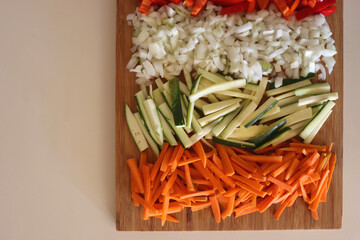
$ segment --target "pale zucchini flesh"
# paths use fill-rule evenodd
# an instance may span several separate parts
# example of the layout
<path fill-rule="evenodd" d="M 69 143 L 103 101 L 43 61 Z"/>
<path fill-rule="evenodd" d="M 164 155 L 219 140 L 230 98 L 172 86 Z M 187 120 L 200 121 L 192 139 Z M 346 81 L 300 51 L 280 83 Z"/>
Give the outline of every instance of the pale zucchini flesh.
<path fill-rule="evenodd" d="M 311 120 L 301 132 L 300 135 L 301 138 L 306 139 L 311 133 L 322 119 L 330 112 L 335 105 L 335 103 L 331 101 L 328 101 L 319 111 Z"/>
<path fill-rule="evenodd" d="M 285 93 L 281 95 L 276 96 L 275 98 L 278 100 L 280 100 L 285 99 L 290 97 L 295 96 L 295 91 L 291 91 L 286 93 Z"/>
<path fill-rule="evenodd" d="M 330 110 L 316 126 L 314 129 L 306 139 L 304 139 L 304 143 L 311 143 L 314 138 L 326 121 L 331 114 L 333 110 Z"/>
<path fill-rule="evenodd" d="M 193 116 L 194 108 L 196 104 L 196 102 L 200 102 L 199 101 L 191 102 L 189 100 L 188 105 L 187 111 L 186 126 L 189 127 L 190 127 L 193 121 L 192 120 Z M 201 77 L 203 75 L 199 74 L 201 75 L 198 75 L 193 85 L 192 84 L 192 88 L 190 92 L 192 94 L 193 94 L 197 91 L 199 86 Z"/>
<path fill-rule="evenodd" d="M 291 128 L 283 134 L 279 136 L 275 139 L 272 141 L 271 145 L 275 146 L 292 138 L 297 136 L 301 132 L 301 128 L 297 129 L 291 129 Z"/>
<path fill-rule="evenodd" d="M 229 137 L 229 139 L 233 139 L 237 140 L 244 141 L 250 140 L 260 135 L 265 132 L 269 129 L 269 126 L 265 125 L 254 125 L 247 128 L 243 127 L 244 126 L 235 129 L 235 130 Z"/>
<path fill-rule="evenodd" d="M 266 102 L 265 102 L 257 109 L 247 117 L 248 118 L 244 120 L 244 123 L 245 127 L 248 127 L 252 125 L 253 124 L 265 114 L 279 102 L 275 99 L 276 98 L 271 97 L 269 98 L 268 98 Z"/>
<path fill-rule="evenodd" d="M 278 103 L 268 111 L 261 117 L 259 118 L 262 119 L 268 117 L 279 112 L 280 112 L 280 106 L 279 108 Z"/>
<path fill-rule="evenodd" d="M 220 144 L 229 146 L 234 147 L 240 148 L 251 149 L 255 148 L 255 144 L 254 143 L 241 141 L 236 140 L 224 139 L 219 137 L 213 136 L 213 142 Z"/>
<path fill-rule="evenodd" d="M 160 120 L 158 114 L 156 106 L 154 101 L 152 100 L 154 99 L 148 99 L 143 102 L 145 109 L 150 121 L 151 126 L 157 138 L 157 139 L 161 144 L 162 146 L 163 140 L 163 132 Z"/>
<path fill-rule="evenodd" d="M 242 100 L 237 98 L 236 99 L 232 99 L 219 102 L 215 103 L 207 104 L 203 106 L 202 105 L 202 109 L 205 116 L 206 115 L 216 112 L 225 108 L 236 103 L 238 103 Z"/>
<path fill-rule="evenodd" d="M 137 122 L 135 117 L 128 106 L 127 104 L 125 107 L 125 111 L 126 119 L 130 132 L 138 148 L 141 152 L 147 149 L 148 148 L 148 144 L 142 131 L 138 123 Z"/>
<path fill-rule="evenodd" d="M 206 116 L 202 118 L 198 119 L 198 121 L 201 127 L 202 127 L 219 118 L 220 117 L 222 117 L 234 111 L 241 106 L 240 105 L 239 103 L 235 103 L 225 108 L 213 113 Z"/>
<path fill-rule="evenodd" d="M 290 114 L 306 108 L 306 106 L 298 106 L 297 103 L 295 103 L 293 104 L 287 105 L 281 108 L 280 107 L 280 112 L 279 112 L 268 117 L 260 120 L 260 123 L 263 123 L 276 119 L 286 116 Z"/>
<path fill-rule="evenodd" d="M 277 133 L 279 129 L 280 129 L 286 124 L 286 120 L 282 120 L 281 122 L 274 126 L 271 126 L 269 130 L 263 133 L 250 141 L 251 142 L 255 144 L 256 146 L 260 146 L 261 145 Z"/>
<path fill-rule="evenodd" d="M 173 137 L 173 132 L 167 121 L 166 121 L 164 117 L 160 112 L 159 116 L 163 129 L 163 131 L 164 137 L 171 146 L 176 146 L 177 144 L 177 142 L 174 136 Z"/>
<path fill-rule="evenodd" d="M 266 91 L 266 95 L 270 97 L 271 96 L 273 96 L 285 93 L 296 89 L 301 87 L 306 86 L 311 84 L 311 81 L 309 80 L 304 80 L 291 84 L 281 87 Z"/>
<path fill-rule="evenodd" d="M 263 97 L 264 94 L 268 83 L 268 78 L 264 77 L 263 77 L 259 84 L 259 86 L 255 94 L 255 103 L 258 105 Z"/>
<path fill-rule="evenodd" d="M 312 109 L 310 108 L 306 108 L 301 110 L 300 110 L 289 115 L 281 119 L 274 123 L 272 124 L 276 124 L 282 121 L 282 120 L 286 120 L 286 123 L 284 127 L 287 127 L 302 121 L 306 120 L 310 120 L 312 117 Z"/>
<path fill-rule="evenodd" d="M 212 128 L 212 133 L 216 136 L 218 136 L 234 118 L 240 111 L 242 106 L 242 104 L 241 104 L 239 109 L 235 110 L 234 112 L 230 113 L 223 118 L 214 128 L 213 130 Z"/>
<path fill-rule="evenodd" d="M 322 83 L 315 83 L 308 86 L 302 87 L 295 90 L 295 96 L 313 95 L 318 94 L 330 93 L 330 86 L 328 82 L 324 82 Z"/>
<path fill-rule="evenodd" d="M 157 157 L 158 155 L 159 157 L 159 150 L 158 146 L 154 140 L 152 138 L 146 128 L 143 122 L 139 113 L 134 113 L 134 118 L 135 116 L 136 121 L 143 133 L 145 138 L 150 146 L 152 150 L 153 150 Z"/>
<path fill-rule="evenodd" d="M 317 103 L 326 101 L 330 100 L 333 101 L 338 99 L 338 93 L 336 92 L 332 92 L 334 93 L 329 93 L 318 95 L 316 95 L 300 99 L 299 98 L 298 105 L 301 106 Z"/>
<path fill-rule="evenodd" d="M 193 134 L 190 138 L 190 140 L 192 143 L 191 145 L 196 143 L 198 141 L 202 139 L 205 135 L 209 134 L 214 127 L 220 122 L 222 118 L 220 118 L 216 120 L 204 127 L 202 132 L 200 133 L 202 134 L 195 133 L 197 134 Z"/>
<path fill-rule="evenodd" d="M 280 107 L 282 107 L 293 103 L 298 102 L 299 99 L 304 98 L 301 96 L 293 96 L 279 100 L 278 104 L 276 104 Z"/>
<path fill-rule="evenodd" d="M 257 106 L 257 104 L 253 101 L 251 101 L 247 106 L 243 107 L 243 108 L 240 112 L 229 124 L 221 134 L 221 137 L 226 139 L 227 138 L 231 135 L 236 128 L 241 125 L 246 118 L 253 112 L 254 112 Z"/>
<path fill-rule="evenodd" d="M 233 97 L 245 99 L 255 100 L 255 96 L 242 93 L 234 91 L 229 91 L 229 90 L 227 91 L 220 91 L 216 92 L 216 94 L 221 95 L 223 95 Z"/>
<path fill-rule="evenodd" d="M 189 97 L 189 101 L 192 102 L 196 101 L 196 100 L 209 94 L 210 93 L 215 93 L 215 92 L 227 90 L 237 88 L 241 88 L 245 86 L 246 82 L 245 78 L 240 80 L 237 80 L 231 81 L 215 84 L 195 93 L 190 95 Z"/>

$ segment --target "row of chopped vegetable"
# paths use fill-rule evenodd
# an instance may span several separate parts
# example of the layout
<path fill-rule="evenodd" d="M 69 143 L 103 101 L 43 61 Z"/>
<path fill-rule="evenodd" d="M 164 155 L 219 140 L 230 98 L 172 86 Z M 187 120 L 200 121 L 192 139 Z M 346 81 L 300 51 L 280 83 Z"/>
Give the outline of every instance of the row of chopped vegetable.
<path fill-rule="evenodd" d="M 336 6 L 332 6 L 336 3 L 336 0 L 209 0 L 209 1 L 220 5 L 225 7 L 221 10 L 221 14 L 227 14 L 246 11 L 249 12 L 253 12 L 257 9 L 267 9 L 270 2 L 273 2 L 278 8 L 285 18 L 288 19 L 290 15 L 295 14 L 297 20 L 303 19 L 313 14 L 320 13 L 326 16 L 330 15 L 336 10 Z M 151 5 L 166 5 L 169 3 L 179 4 L 183 1 L 179 0 L 142 0 L 138 10 L 140 13 L 149 14 L 150 9 Z M 186 0 L 182 3 L 188 7 L 192 7 L 191 16 L 196 17 L 203 9 L 207 5 L 208 0 Z"/>

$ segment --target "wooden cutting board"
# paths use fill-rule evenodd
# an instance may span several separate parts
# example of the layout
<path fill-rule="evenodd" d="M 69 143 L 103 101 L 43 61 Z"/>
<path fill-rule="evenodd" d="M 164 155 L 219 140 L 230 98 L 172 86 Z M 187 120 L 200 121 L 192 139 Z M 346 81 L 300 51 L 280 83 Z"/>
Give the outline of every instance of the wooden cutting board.
<path fill-rule="evenodd" d="M 302 199 L 298 199 L 293 207 L 286 209 L 278 222 L 272 215 L 277 207 L 273 206 L 262 214 L 256 213 L 237 218 L 230 217 L 218 224 L 213 220 L 211 210 L 207 209 L 193 213 L 190 209 L 174 215 L 181 223 L 167 223 L 162 228 L 159 219 L 151 219 L 143 222 L 141 207 L 135 207 L 132 202 L 130 194 L 130 179 L 129 170 L 126 164 L 126 160 L 132 157 L 139 158 L 140 154 L 131 136 L 126 123 L 124 111 L 125 103 L 129 104 L 132 110 L 136 109 L 134 94 L 140 88 L 135 82 L 135 74 L 130 73 L 126 66 L 131 56 L 130 49 L 132 45 L 131 38 L 133 30 L 126 21 L 126 15 L 135 11 L 139 1 L 129 0 L 118 0 L 117 4 L 116 79 L 116 229 L 120 231 L 165 231 L 220 230 L 254 230 L 277 229 L 339 229 L 342 225 L 342 205 L 343 199 L 342 195 L 343 153 L 343 2 L 338 0 L 336 13 L 327 18 L 333 33 L 338 53 L 335 57 L 337 63 L 331 76 L 327 78 L 332 90 L 340 93 L 333 112 L 314 140 L 318 144 L 327 144 L 334 142 L 333 151 L 337 154 L 338 158 L 326 203 L 320 203 L 318 211 L 319 215 L 319 221 L 313 220 L 307 206 Z"/>

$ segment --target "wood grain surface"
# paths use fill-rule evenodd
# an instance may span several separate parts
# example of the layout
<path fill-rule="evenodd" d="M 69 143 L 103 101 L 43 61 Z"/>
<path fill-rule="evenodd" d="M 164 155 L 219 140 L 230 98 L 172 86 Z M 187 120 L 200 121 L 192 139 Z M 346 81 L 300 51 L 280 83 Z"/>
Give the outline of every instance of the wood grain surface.
<path fill-rule="evenodd" d="M 126 66 L 131 56 L 130 49 L 132 45 L 131 38 L 133 30 L 126 21 L 126 15 L 135 11 L 139 1 L 129 0 L 118 0 L 117 4 L 116 77 L 116 229 L 120 231 L 181 231 L 204 230 L 255 230 L 278 229 L 338 229 L 342 227 L 343 180 L 343 71 L 343 2 L 338 0 L 336 13 L 327 18 L 332 31 L 338 53 L 335 57 L 337 63 L 332 74 L 328 78 L 332 91 L 336 91 L 340 94 L 333 112 L 314 140 L 318 144 L 327 144 L 334 142 L 333 151 L 337 154 L 338 159 L 329 191 L 326 203 L 320 203 L 318 211 L 319 215 L 319 221 L 313 220 L 307 206 L 302 199 L 298 199 L 293 207 L 286 209 L 278 221 L 272 216 L 277 206 L 273 206 L 262 214 L 256 213 L 237 218 L 230 217 L 218 224 L 213 220 L 211 210 L 207 209 L 193 213 L 188 209 L 174 215 L 181 223 L 172 223 L 168 222 L 161 228 L 160 220 L 152 218 L 146 221 L 141 220 L 142 212 L 140 207 L 135 207 L 132 202 L 130 194 L 130 174 L 125 160 L 131 157 L 139 158 L 140 154 L 131 136 L 126 123 L 124 111 L 125 103 L 129 104 L 132 110 L 136 109 L 134 94 L 140 88 L 135 82 L 135 74 L 129 72 Z"/>

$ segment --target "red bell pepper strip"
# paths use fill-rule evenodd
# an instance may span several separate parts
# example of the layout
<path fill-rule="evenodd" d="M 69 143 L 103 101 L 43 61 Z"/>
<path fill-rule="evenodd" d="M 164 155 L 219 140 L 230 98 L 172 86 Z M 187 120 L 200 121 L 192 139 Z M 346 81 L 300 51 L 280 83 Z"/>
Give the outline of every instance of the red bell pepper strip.
<path fill-rule="evenodd" d="M 325 16 L 329 16 L 330 15 L 336 10 L 336 6 L 331 6 L 319 12 Z"/>
<path fill-rule="evenodd" d="M 287 20 L 288 18 L 288 14 L 289 8 L 286 2 L 284 1 L 286 0 L 273 0 L 273 1 L 283 15 Z"/>
<path fill-rule="evenodd" d="M 262 9 L 263 10 L 267 8 L 269 4 L 269 1 L 271 0 L 257 0 L 257 3 L 261 10 Z M 287 1 L 292 1 L 290 0 L 289 0 Z"/>
<path fill-rule="evenodd" d="M 206 5 L 207 1 L 208 0 L 196 0 L 196 1 L 191 13 L 191 16 L 196 17 L 202 10 Z"/>
<path fill-rule="evenodd" d="M 256 1 L 254 0 L 248 0 L 249 2 L 248 12 L 254 12 L 256 4 Z"/>
<path fill-rule="evenodd" d="M 151 2 L 151 0 L 142 0 L 142 1 L 138 9 L 139 12 L 148 15 L 149 13 Z"/>
<path fill-rule="evenodd" d="M 238 4 L 243 2 L 247 0 L 208 0 L 216 4 L 224 6 L 228 6 Z"/>
<path fill-rule="evenodd" d="M 179 4 L 181 1 L 182 0 L 169 0 L 175 4 Z"/>
<path fill-rule="evenodd" d="M 239 12 L 246 11 L 248 9 L 249 5 L 249 3 L 248 2 L 244 2 L 242 3 L 241 3 L 227 7 L 221 9 L 221 15 L 225 15 L 227 14 Z"/>
<path fill-rule="evenodd" d="M 192 0 L 185 0 L 184 3 L 187 7 L 192 7 L 194 5 L 194 1 Z"/>
<path fill-rule="evenodd" d="M 296 18 L 298 21 L 303 19 L 315 13 L 316 13 L 320 12 L 325 9 L 336 3 L 336 0 L 325 0 L 322 2 L 320 2 L 316 4 L 314 8 L 308 7 L 305 8 L 300 10 L 295 13 Z"/>

